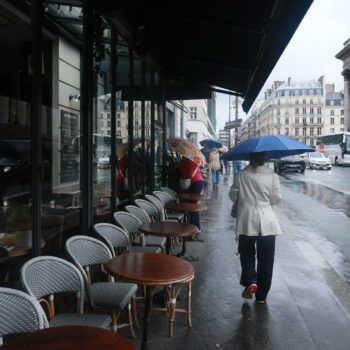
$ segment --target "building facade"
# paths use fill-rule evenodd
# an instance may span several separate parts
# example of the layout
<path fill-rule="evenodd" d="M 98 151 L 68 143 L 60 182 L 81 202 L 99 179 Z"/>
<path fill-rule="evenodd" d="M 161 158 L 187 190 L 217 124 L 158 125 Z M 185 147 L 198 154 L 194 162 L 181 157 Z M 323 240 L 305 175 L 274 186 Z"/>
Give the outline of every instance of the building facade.
<path fill-rule="evenodd" d="M 344 106 L 345 130 L 350 131 L 350 38 L 344 43 L 344 47 L 335 57 L 343 61 L 343 69 L 342 74 L 344 77 Z"/>
<path fill-rule="evenodd" d="M 211 114 L 215 108 L 209 107 L 213 105 L 213 101 L 201 99 L 202 100 L 188 100 L 184 101 L 184 105 L 189 113 L 186 113 L 184 118 L 185 122 L 184 126 L 185 130 L 185 135 L 196 147 L 200 147 L 199 142 L 204 139 L 211 138 L 215 138 L 215 128 L 212 123 L 212 120 L 216 125 L 216 116 Z M 215 99 L 215 96 L 212 97 Z"/>

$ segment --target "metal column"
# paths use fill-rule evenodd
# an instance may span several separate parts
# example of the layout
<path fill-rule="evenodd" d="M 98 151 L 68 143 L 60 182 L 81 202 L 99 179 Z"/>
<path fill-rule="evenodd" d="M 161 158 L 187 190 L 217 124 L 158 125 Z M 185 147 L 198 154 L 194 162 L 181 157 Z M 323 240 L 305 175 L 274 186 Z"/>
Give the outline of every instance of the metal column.
<path fill-rule="evenodd" d="M 117 52 L 118 36 L 114 29 L 111 33 L 111 153 L 110 157 L 111 167 L 111 196 L 110 205 L 112 215 L 116 210 L 116 148 L 116 98 L 117 68 L 116 70 L 118 61 Z"/>
<path fill-rule="evenodd" d="M 93 212 L 92 208 L 93 200 L 93 96 L 94 89 L 93 70 L 93 19 L 92 2 L 88 0 L 82 0 L 83 20 L 83 44 L 82 53 L 81 92 L 81 128 L 82 132 L 81 153 L 81 168 L 80 179 L 83 203 L 82 212 L 82 221 L 81 225 L 83 234 L 89 234 L 93 224 Z"/>
<path fill-rule="evenodd" d="M 141 151 L 142 156 L 141 157 L 141 177 L 142 181 L 141 186 L 142 196 L 146 195 L 145 194 L 145 154 L 146 156 L 145 147 L 145 64 L 143 60 L 141 63 L 141 142 L 142 146 Z"/>
<path fill-rule="evenodd" d="M 162 95 L 161 100 L 162 108 L 163 130 L 162 141 L 163 145 L 162 166 L 162 184 L 163 186 L 167 186 L 166 172 L 167 152 L 167 123 L 166 102 L 166 80 L 162 78 Z"/>
<path fill-rule="evenodd" d="M 150 190 L 151 194 L 154 190 L 155 186 L 155 100 L 154 96 L 155 82 L 155 74 L 153 70 L 151 73 L 151 145 L 150 162 L 151 166 L 150 179 Z"/>
<path fill-rule="evenodd" d="M 133 146 L 134 140 L 133 129 L 134 131 L 133 124 L 133 110 L 134 88 L 134 63 L 133 48 L 129 45 L 129 88 L 128 111 L 128 176 L 129 198 L 129 203 L 132 203 L 133 199 L 134 189 L 134 167 Z"/>
<path fill-rule="evenodd" d="M 42 9 L 42 0 L 33 0 L 32 3 L 31 23 L 33 32 L 32 65 L 33 70 L 32 81 L 32 99 L 31 122 L 31 154 L 32 162 L 31 177 L 32 205 L 32 216 L 33 220 L 32 231 L 32 253 L 34 257 L 40 255 L 41 251 L 41 212 L 42 190 L 41 181 L 42 183 L 42 167 L 41 146 L 42 100 L 42 22 L 43 18 Z"/>

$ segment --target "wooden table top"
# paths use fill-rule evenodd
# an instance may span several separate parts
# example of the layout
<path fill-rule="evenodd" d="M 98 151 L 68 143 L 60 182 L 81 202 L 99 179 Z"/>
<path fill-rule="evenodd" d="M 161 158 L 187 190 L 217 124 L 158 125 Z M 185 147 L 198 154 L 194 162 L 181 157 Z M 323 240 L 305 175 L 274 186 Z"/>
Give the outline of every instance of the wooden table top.
<path fill-rule="evenodd" d="M 178 237 L 191 236 L 195 234 L 199 233 L 198 227 L 194 225 L 186 223 L 179 222 L 165 221 L 160 222 L 156 221 L 152 222 L 143 224 L 139 227 L 139 231 L 144 232 L 142 233 L 163 237 Z"/>
<path fill-rule="evenodd" d="M 207 200 L 211 198 L 209 196 L 204 194 L 188 193 L 181 193 L 176 196 L 180 199 L 194 200 L 196 201 L 203 200 Z"/>
<path fill-rule="evenodd" d="M 201 204 L 193 203 L 188 203 L 180 202 L 182 203 L 169 202 L 165 207 L 166 209 L 175 211 L 180 212 L 189 212 L 187 213 L 196 212 L 200 212 L 205 211 L 208 209 L 207 206 Z"/>
<path fill-rule="evenodd" d="M 43 350 L 74 350 L 78 349 L 91 350 L 101 349 L 130 350 L 135 350 L 137 349 L 133 344 L 123 337 L 109 330 L 94 327 L 72 326 L 66 326 L 64 327 L 55 327 L 37 331 L 13 338 L 0 347 L 3 350 L 24 350 L 28 349 Z"/>
<path fill-rule="evenodd" d="M 167 285 L 185 282 L 191 280 L 194 275 L 194 269 L 192 265 L 183 259 L 169 255 L 153 253 L 124 253 L 110 260 L 106 265 L 108 272 L 112 275 L 126 281 L 146 285 Z"/>

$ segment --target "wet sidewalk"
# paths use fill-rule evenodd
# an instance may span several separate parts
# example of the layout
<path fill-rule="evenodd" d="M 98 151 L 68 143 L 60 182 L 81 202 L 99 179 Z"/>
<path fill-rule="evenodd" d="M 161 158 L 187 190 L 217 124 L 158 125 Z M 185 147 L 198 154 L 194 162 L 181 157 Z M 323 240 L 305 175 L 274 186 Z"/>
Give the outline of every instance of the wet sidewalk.
<path fill-rule="evenodd" d="M 177 314 L 174 325 L 174 338 L 167 338 L 167 318 L 158 312 L 153 314 L 149 329 L 150 349 L 245 349 L 293 349 L 297 350 L 320 349 L 330 349 L 334 350 L 350 348 L 350 320 L 349 315 L 334 292 L 334 284 L 338 283 L 338 288 L 342 289 L 342 282 L 336 279 L 336 274 L 328 264 L 304 237 L 293 217 L 293 210 L 288 203 L 289 192 L 282 187 L 285 198 L 278 208 L 278 215 L 285 234 L 277 238 L 274 275 L 271 289 L 266 305 L 259 305 L 251 301 L 245 301 L 241 296 L 242 288 L 239 284 L 240 266 L 236 240 L 234 234 L 234 220 L 230 215 L 232 203 L 227 196 L 232 179 L 225 176 L 213 191 L 210 184 L 207 189 L 211 199 L 205 203 L 209 208 L 208 212 L 201 215 L 203 243 L 191 241 L 188 246 L 189 253 L 199 256 L 200 260 L 193 263 L 195 271 L 192 295 L 192 313 L 193 327 L 188 329 L 185 314 Z M 139 329 L 136 342 L 138 346 L 142 335 Z M 142 309 L 138 314 L 141 318 Z"/>

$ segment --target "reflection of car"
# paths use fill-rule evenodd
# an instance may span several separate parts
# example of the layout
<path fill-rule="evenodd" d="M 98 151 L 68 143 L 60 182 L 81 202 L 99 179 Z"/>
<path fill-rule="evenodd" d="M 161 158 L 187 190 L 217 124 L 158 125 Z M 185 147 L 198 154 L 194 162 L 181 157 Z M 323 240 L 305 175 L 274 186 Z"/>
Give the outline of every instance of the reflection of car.
<path fill-rule="evenodd" d="M 106 168 L 110 167 L 110 156 L 108 155 L 103 155 L 102 157 L 98 158 L 97 164 L 98 168 Z"/>
<path fill-rule="evenodd" d="M 318 152 L 307 153 L 306 162 L 307 166 L 311 169 L 325 169 L 329 170 L 332 168 L 332 164 L 330 159 L 326 157 L 324 153 Z"/>
<path fill-rule="evenodd" d="M 7 186 L 17 183 L 30 182 L 31 176 L 30 149 L 30 140 L 0 140 L 0 181 L 2 185 Z"/>
<path fill-rule="evenodd" d="M 299 155 L 295 155 L 291 156 L 287 156 L 280 159 L 276 159 L 274 162 L 274 171 L 277 173 L 292 171 L 303 173 L 305 172 L 305 166 L 306 168 L 305 160 Z"/>

